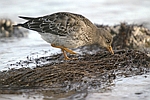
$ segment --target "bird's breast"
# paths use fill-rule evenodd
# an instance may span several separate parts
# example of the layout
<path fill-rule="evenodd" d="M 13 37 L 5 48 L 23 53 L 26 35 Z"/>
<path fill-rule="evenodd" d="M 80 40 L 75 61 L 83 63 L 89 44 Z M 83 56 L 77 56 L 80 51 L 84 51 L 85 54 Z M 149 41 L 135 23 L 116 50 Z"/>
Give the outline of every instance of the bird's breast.
<path fill-rule="evenodd" d="M 79 34 L 74 35 L 72 34 L 64 36 L 56 35 L 48 33 L 40 33 L 41 36 L 43 40 L 44 40 L 49 43 L 54 44 L 58 46 L 61 46 L 69 48 L 76 48 L 82 46 L 90 44 L 87 42 L 89 42 L 88 38 L 89 37 L 85 35 L 87 34 L 81 34 L 83 35 Z"/>

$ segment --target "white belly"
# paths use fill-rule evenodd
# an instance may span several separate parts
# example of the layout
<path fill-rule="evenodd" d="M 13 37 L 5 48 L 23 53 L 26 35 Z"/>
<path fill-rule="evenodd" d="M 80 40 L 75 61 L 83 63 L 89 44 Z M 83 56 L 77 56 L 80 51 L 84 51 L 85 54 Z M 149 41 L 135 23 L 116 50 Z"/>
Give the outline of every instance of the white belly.
<path fill-rule="evenodd" d="M 76 39 L 72 39 L 72 37 L 68 36 L 63 36 L 55 35 L 48 33 L 40 33 L 42 38 L 43 39 L 47 42 L 53 44 L 58 45 L 56 46 L 61 46 L 69 48 L 76 48 L 80 46 L 83 46 L 85 44 L 84 41 L 83 41 Z"/>

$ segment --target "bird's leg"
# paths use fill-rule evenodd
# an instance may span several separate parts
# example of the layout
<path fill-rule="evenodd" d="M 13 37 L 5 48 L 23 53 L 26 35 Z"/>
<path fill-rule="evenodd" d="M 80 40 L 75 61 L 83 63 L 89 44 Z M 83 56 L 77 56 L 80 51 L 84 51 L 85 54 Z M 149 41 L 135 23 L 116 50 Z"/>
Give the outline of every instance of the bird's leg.
<path fill-rule="evenodd" d="M 67 48 L 63 48 L 65 51 L 71 54 L 77 54 L 77 53 Z"/>
<path fill-rule="evenodd" d="M 70 58 L 69 58 L 64 50 L 65 49 L 61 49 L 64 55 L 65 59 L 66 60 L 70 60 Z"/>
<path fill-rule="evenodd" d="M 52 47 L 58 48 L 62 49 L 71 54 L 75 54 L 77 53 L 69 49 L 62 46 L 56 46 L 55 44 L 51 44 Z"/>
<path fill-rule="evenodd" d="M 71 54 L 76 54 L 77 53 L 69 49 L 62 46 L 57 46 L 55 44 L 51 44 L 51 46 L 56 48 L 60 48 L 62 51 L 66 60 L 68 60 L 71 59 L 67 56 L 66 52 L 67 52 Z M 65 52 L 65 51 L 67 51 Z"/>

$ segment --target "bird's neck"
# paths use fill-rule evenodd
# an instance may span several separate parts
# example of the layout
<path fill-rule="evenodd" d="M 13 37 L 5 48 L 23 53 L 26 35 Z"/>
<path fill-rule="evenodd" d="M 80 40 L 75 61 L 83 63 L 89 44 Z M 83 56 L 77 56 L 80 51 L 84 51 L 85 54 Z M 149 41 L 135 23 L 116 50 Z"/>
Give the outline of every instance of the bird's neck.
<path fill-rule="evenodd" d="M 103 29 L 101 28 L 97 28 L 97 29 L 94 35 L 95 35 L 93 39 L 94 44 L 97 44 L 99 42 L 100 38 L 102 38 L 101 34 L 102 36 L 102 33 L 101 33 Z"/>

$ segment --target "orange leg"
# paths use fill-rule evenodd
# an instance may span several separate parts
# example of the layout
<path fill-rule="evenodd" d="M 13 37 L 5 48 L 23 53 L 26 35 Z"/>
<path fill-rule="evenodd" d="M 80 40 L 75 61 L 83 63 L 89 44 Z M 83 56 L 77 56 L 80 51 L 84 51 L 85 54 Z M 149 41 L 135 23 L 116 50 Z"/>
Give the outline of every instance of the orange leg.
<path fill-rule="evenodd" d="M 61 49 L 64 55 L 65 59 L 66 60 L 70 60 L 70 58 L 69 58 L 64 50 L 65 49 Z"/>
<path fill-rule="evenodd" d="M 63 48 L 65 51 L 71 54 L 75 54 L 77 53 L 67 48 Z"/>
<path fill-rule="evenodd" d="M 67 48 L 64 47 L 63 46 L 56 46 L 57 45 L 51 44 L 51 46 L 56 48 L 60 48 L 62 51 L 64 55 L 65 58 L 65 60 L 69 60 L 70 58 L 67 56 L 66 52 L 70 53 L 70 54 L 76 54 L 77 53 Z M 65 52 L 65 51 L 67 51 Z"/>

